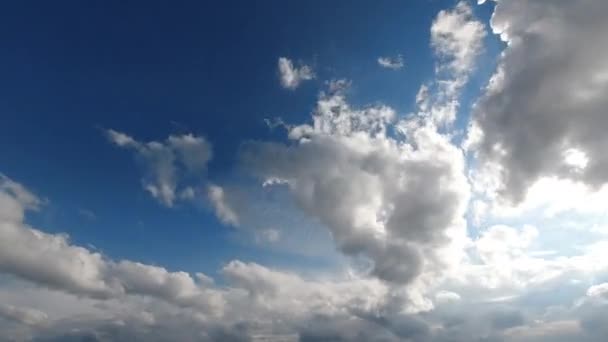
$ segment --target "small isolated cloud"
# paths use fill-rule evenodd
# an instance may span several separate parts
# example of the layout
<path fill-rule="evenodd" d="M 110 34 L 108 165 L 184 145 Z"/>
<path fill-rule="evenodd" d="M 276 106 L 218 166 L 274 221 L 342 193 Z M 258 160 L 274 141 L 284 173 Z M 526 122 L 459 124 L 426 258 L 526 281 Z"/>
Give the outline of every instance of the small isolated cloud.
<path fill-rule="evenodd" d="M 227 198 L 226 193 L 222 187 L 212 184 L 208 186 L 207 193 L 208 198 L 217 216 L 223 224 L 228 224 L 234 226 L 239 226 L 239 218 L 236 212 L 233 208 L 229 202 Z"/>
<path fill-rule="evenodd" d="M 149 192 L 151 196 L 167 207 L 172 207 L 177 199 L 190 199 L 194 198 L 192 187 L 187 186 L 180 190 L 181 176 L 188 176 L 196 178 L 202 178 L 207 165 L 212 157 L 212 149 L 210 144 L 204 137 L 187 134 L 177 136 L 171 135 L 164 141 L 141 142 L 124 133 L 110 129 L 106 131 L 107 138 L 118 147 L 132 150 L 145 171 L 142 183 L 145 190 Z"/>
<path fill-rule="evenodd" d="M 404 61 L 402 55 L 398 55 L 393 57 L 389 56 L 384 57 L 380 57 L 376 60 L 381 67 L 396 70 L 400 69 L 404 67 Z"/>
<path fill-rule="evenodd" d="M 280 81 L 282 86 L 287 89 L 294 90 L 304 81 L 313 79 L 315 75 L 311 67 L 303 64 L 299 66 L 294 66 L 294 63 L 289 59 L 285 57 L 280 57 L 278 61 L 278 68 L 280 77 Z"/>

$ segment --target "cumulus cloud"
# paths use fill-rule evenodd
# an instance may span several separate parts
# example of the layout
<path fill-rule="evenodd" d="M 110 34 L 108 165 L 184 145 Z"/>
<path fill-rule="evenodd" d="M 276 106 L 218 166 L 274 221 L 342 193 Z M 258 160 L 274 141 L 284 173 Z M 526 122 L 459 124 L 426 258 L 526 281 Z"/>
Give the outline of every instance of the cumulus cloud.
<path fill-rule="evenodd" d="M 0 272 L 7 273 L 52 289 L 56 289 L 77 295 L 101 299 L 118 298 L 126 294 L 151 296 L 184 306 L 199 305 L 206 307 L 213 304 L 213 296 L 202 289 L 189 274 L 182 272 L 170 272 L 163 268 L 126 261 L 116 262 L 86 248 L 72 244 L 66 235 L 46 233 L 27 226 L 23 221 L 23 213 L 18 221 L 11 214 L 0 216 Z M 35 196 L 13 181 L 5 177 L 0 183 L 0 198 L 4 198 L 0 206 L 23 212 L 27 204 L 36 201 Z M 8 189 L 20 188 L 20 196 Z"/>
<path fill-rule="evenodd" d="M 482 23 L 474 19 L 471 7 L 467 2 L 461 1 L 456 5 L 454 9 L 440 11 L 433 23 L 431 27 L 431 44 L 438 56 L 445 60 L 445 64 L 440 65 L 439 68 L 446 68 L 457 74 L 463 74 L 469 72 L 473 67 L 476 58 L 483 46 L 483 39 L 485 35 L 485 30 Z"/>
<path fill-rule="evenodd" d="M 396 70 L 400 69 L 404 67 L 404 63 L 402 55 L 398 55 L 393 57 L 389 56 L 382 57 L 378 57 L 377 62 L 381 67 L 389 69 Z"/>
<path fill-rule="evenodd" d="M 284 88 L 292 90 L 296 89 L 303 81 L 312 80 L 315 76 L 315 75 L 311 67 L 307 65 L 294 66 L 294 63 L 289 59 L 285 57 L 280 57 L 278 60 L 278 67 L 280 79 L 281 84 Z"/>
<path fill-rule="evenodd" d="M 40 199 L 20 184 L 11 180 L 11 179 L 0 173 L 0 218 L 8 222 L 18 222 L 22 221 L 26 210 L 37 210 L 42 201 Z"/>
<path fill-rule="evenodd" d="M 140 142 L 124 133 L 110 129 L 105 132 L 109 140 L 117 146 L 132 150 L 146 172 L 142 182 L 143 188 L 162 204 L 172 208 L 177 198 L 186 199 L 193 197 L 193 189 L 188 187 L 178 190 L 180 176 L 188 173 L 201 176 L 212 156 L 211 146 L 204 137 L 187 134 L 179 136 L 169 136 L 165 142 L 152 141 L 148 142 Z"/>
<path fill-rule="evenodd" d="M 38 305 L 54 296 L 54 290 L 62 294 L 61 303 L 77 306 L 70 311 L 87 313 L 83 316 L 57 316 L 61 310 L 55 310 L 52 317 L 36 309 L 4 303 L 0 306 L 0 317 L 10 321 L 35 327 L 15 329 L 6 326 L 3 336 L 13 336 L 17 339 L 48 338 L 59 340 L 88 338 L 101 336 L 121 340 L 128 338 L 162 340 L 183 336 L 184 340 L 213 341 L 231 339 L 248 340 L 258 336 L 285 336 L 297 338 L 300 324 L 316 314 L 334 315 L 348 307 L 366 311 L 382 301 L 387 288 L 375 279 L 347 278 L 340 280 L 307 280 L 293 273 L 273 270 L 257 264 L 234 261 L 226 265 L 222 271 L 229 283 L 229 287 L 217 287 L 212 279 L 203 274 L 192 275 L 182 271 L 172 272 L 160 267 L 127 260 L 115 261 L 89 249 L 72 244 L 66 235 L 44 233 L 23 223 L 26 207 L 39 201 L 37 197 L 19 184 L 3 176 L 0 186 L 1 205 L 0 228 L 0 273 L 14 276 L 40 286 L 23 292 L 22 302 L 34 297 L 31 292 L 44 292 L 32 302 Z M 20 285 L 10 291 L 10 298 L 18 297 L 27 286 Z M 288 321 L 280 324 L 272 322 L 278 318 Z"/>
<path fill-rule="evenodd" d="M 92 296 L 105 296 L 111 291 L 102 276 L 106 265 L 101 255 L 76 246 L 70 245 L 66 236 L 47 234 L 40 231 L 23 227 L 20 223 L 1 221 L 0 226 L 0 234 L 2 235 L 0 257 L 0 270 L 33 281 L 43 283 L 51 287 L 66 289 L 75 293 L 88 294 Z"/>
<path fill-rule="evenodd" d="M 429 117 L 439 124 L 451 124 L 455 119 L 460 105 L 459 100 L 460 93 L 467 82 L 474 68 L 475 61 L 483 48 L 483 42 L 486 32 L 483 24 L 473 16 L 472 9 L 467 2 L 461 1 L 454 8 L 440 11 L 434 20 L 430 29 L 431 37 L 431 45 L 437 58 L 435 70 L 435 79 L 422 85 L 416 97 L 419 113 Z"/>
<path fill-rule="evenodd" d="M 27 209 L 35 208 L 40 201 L 37 197 L 20 185 L 4 176 L 0 180 L 0 236 L 0 270 L 37 282 L 45 283 L 52 287 L 64 288 L 77 293 L 87 293 L 98 296 L 106 294 L 106 285 L 100 277 L 104 262 L 102 256 L 97 253 L 92 253 L 85 249 L 70 245 L 66 236 L 62 235 L 52 235 L 24 226 L 23 222 L 24 214 Z"/>
<path fill-rule="evenodd" d="M 31 233 L 44 237 L 17 254 L 0 254 L 1 271 L 35 283 L 40 287 L 29 289 L 21 284 L 9 290 L 12 294 L 0 309 L 0 315 L 8 321 L 21 324 L 18 329 L 0 324 L 4 335 L 22 339 L 43 338 L 59 340 L 88 338 L 165 340 L 170 339 L 201 341 L 270 339 L 287 341 L 328 339 L 401 341 L 462 341 L 474 339 L 517 341 L 533 336 L 539 341 L 554 341 L 554 336 L 595 336 L 595 341 L 602 341 L 601 321 L 593 317 L 602 313 L 594 303 L 582 307 L 568 306 L 576 297 L 576 292 L 560 300 L 568 280 L 595 276 L 602 270 L 608 270 L 605 245 L 591 246 L 581 255 L 552 260 L 530 255 L 529 248 L 538 237 L 538 230 L 529 226 L 519 229 L 503 226 L 491 227 L 470 245 L 472 258 L 462 262 L 459 269 L 438 285 L 444 287 L 433 295 L 437 308 L 420 314 L 404 311 L 415 297 L 400 298 L 399 290 L 379 279 L 355 273 L 307 278 L 296 273 L 269 268 L 255 263 L 234 260 L 220 270 L 226 282 L 218 287 L 208 276 L 168 271 L 161 267 L 125 260 L 117 261 L 101 256 L 97 260 L 93 251 L 71 244 L 64 236 L 58 245 L 51 238 L 59 236 L 37 231 L 14 218 L 21 215 L 5 215 L 0 220 L 4 224 L 9 223 L 27 237 Z M 538 289 L 549 300 L 546 311 L 553 305 L 564 305 L 565 316 L 551 316 L 550 311 L 543 313 L 546 323 L 528 320 L 534 312 L 522 307 L 515 309 L 514 294 L 525 294 L 525 289 Z M 16 182 L 6 179 L 14 189 L 20 189 L 21 200 L 4 183 L 0 184 L 6 207 L 24 211 L 27 203 L 38 202 L 37 197 Z M 49 291 L 37 296 L 41 286 L 64 293 L 59 302 L 73 307 L 71 315 L 60 315 L 51 303 L 52 316 L 34 307 L 55 296 Z M 605 283 L 587 287 L 582 282 L 578 294 L 591 300 L 605 295 Z M 73 279 L 80 274 L 82 265 L 68 263 L 64 254 L 96 270 L 86 282 L 74 283 Z M 30 274 L 37 271 L 45 267 L 55 273 L 53 278 Z M 577 320 L 580 316 L 582 330 L 577 323 L 559 323 L 566 318 Z M 11 236 L 0 230 L 0 241 L 13 241 Z M 37 268 L 22 263 L 23 259 L 41 265 Z M 39 250 L 53 251 L 39 257 Z M 90 257 L 100 262 L 87 265 Z M 26 307 L 16 303 L 31 300 Z M 6 294 L 0 292 L 0 298 L 7 299 Z M 26 326 L 28 335 L 21 335 Z M 534 294 L 537 301 L 543 296 Z"/>
<path fill-rule="evenodd" d="M 606 182 L 608 161 L 605 151 L 608 145 L 605 129 L 608 125 L 605 109 L 608 104 L 605 94 L 608 89 L 607 38 L 608 25 L 604 19 L 608 9 L 608 3 L 604 1 L 585 1 L 581 2 L 516 0 L 512 1 L 497 1 L 491 24 L 492 29 L 507 45 L 501 56 L 498 68 L 474 111 L 474 125 L 482 132 L 478 154 L 483 165 L 494 168 L 499 180 L 497 192 L 504 198 L 516 202 L 522 200 L 529 186 L 542 177 L 553 176 L 580 181 L 592 186 L 600 186 Z"/>
<path fill-rule="evenodd" d="M 267 184 L 285 183 L 302 209 L 320 219 L 330 230 L 337 246 L 344 253 L 351 256 L 363 255 L 374 262 L 372 273 L 382 279 L 398 283 L 406 283 L 412 281 L 432 264 L 436 250 L 450 242 L 449 234 L 462 228 L 462 216 L 468 193 L 468 187 L 464 173 L 463 155 L 446 137 L 438 133 L 433 124 L 424 120 L 396 121 L 394 109 L 383 105 L 371 106 L 360 109 L 352 108 L 347 102 L 343 92 L 321 93 L 310 124 L 288 126 L 288 136 L 292 141 L 291 145 L 251 142 L 243 148 L 242 159 L 245 166 Z M 386 133 L 390 129 L 399 130 L 399 137 L 395 138 Z"/>

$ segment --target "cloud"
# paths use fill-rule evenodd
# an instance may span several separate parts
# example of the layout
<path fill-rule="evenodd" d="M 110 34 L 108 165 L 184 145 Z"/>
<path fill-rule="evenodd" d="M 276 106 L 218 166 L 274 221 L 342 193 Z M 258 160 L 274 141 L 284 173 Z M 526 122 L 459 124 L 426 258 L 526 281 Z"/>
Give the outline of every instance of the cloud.
<path fill-rule="evenodd" d="M 164 340 L 173 338 L 212 341 L 229 339 L 248 340 L 264 336 L 275 338 L 282 336 L 293 340 L 310 335 L 303 330 L 319 315 L 330 317 L 329 326 L 338 326 L 343 319 L 360 321 L 354 326 L 375 326 L 370 320 L 378 320 L 370 311 L 383 306 L 388 289 L 386 285 L 376 279 L 350 275 L 323 279 L 306 279 L 294 273 L 270 269 L 260 265 L 236 260 L 227 264 L 221 271 L 228 283 L 220 288 L 209 278 L 201 274 L 194 278 L 186 272 L 170 272 L 163 268 L 127 260 L 115 261 L 69 242 L 66 236 L 44 233 L 13 219 L 14 215 L 0 216 L 0 226 L 11 225 L 11 231 L 0 231 L 0 241 L 23 247 L 19 252 L 3 246 L 0 255 L 0 271 L 36 285 L 32 288 L 17 281 L 14 288 L 3 288 L 0 298 L 10 292 L 9 301 L 0 307 L 0 315 L 20 325 L 3 327 L 3 336 L 32 340 L 60 340 L 104 337 L 114 340 L 135 339 Z M 13 181 L 6 178 L 0 186 L 8 207 L 24 210 L 25 203 L 36 201 L 34 195 Z M 28 302 L 37 306 L 47 305 L 53 310 L 50 316 L 37 309 L 16 306 L 13 302 Z M 385 322 L 383 318 L 379 320 L 389 328 L 377 328 L 374 334 L 391 336 L 396 327 Z M 63 306 L 72 306 L 65 315 L 50 301 L 59 294 Z M 7 188 L 7 182 L 27 195 L 28 200 L 20 199 Z"/>
<path fill-rule="evenodd" d="M 474 69 L 475 62 L 483 47 L 483 40 L 486 34 L 484 25 L 473 16 L 472 10 L 467 2 L 461 1 L 454 8 L 440 11 L 434 20 L 430 29 L 431 37 L 431 45 L 437 59 L 435 69 L 435 79 L 422 85 L 416 97 L 416 102 L 418 106 L 418 114 L 429 117 L 438 125 L 452 124 L 456 118 L 457 112 L 460 106 L 459 97 L 462 90 Z"/>
<path fill-rule="evenodd" d="M 499 182 L 497 189 L 502 198 L 515 202 L 521 201 L 529 187 L 541 178 L 554 176 L 579 181 L 596 188 L 607 182 L 608 158 L 605 152 L 608 146 L 605 130 L 608 125 L 608 118 L 605 114 L 608 99 L 604 95 L 608 89 L 608 38 L 606 34 L 608 27 L 603 15 L 608 11 L 608 3 L 604 1 L 586 1 L 582 2 L 514 0 L 497 2 L 491 24 L 492 29 L 507 45 L 500 58 L 498 68 L 475 109 L 473 126 L 478 127 L 482 134 L 477 152 L 481 164 L 487 167 L 494 165 Z"/>
<path fill-rule="evenodd" d="M 294 66 L 293 62 L 289 59 L 285 57 L 280 57 L 278 61 L 278 68 L 280 77 L 280 81 L 282 86 L 287 89 L 294 90 L 304 81 L 314 79 L 315 75 L 311 67 L 307 65 L 302 65 L 298 67 Z"/>
<path fill-rule="evenodd" d="M 277 188 L 287 193 L 299 209 L 328 229 L 336 249 L 348 257 L 348 262 L 325 273 L 289 271 L 242 260 L 230 260 L 218 271 L 219 282 L 207 276 L 126 260 L 115 260 L 97 251 L 74 244 L 67 235 L 47 233 L 26 223 L 27 210 L 43 210 L 45 201 L 20 184 L 0 174 L 0 337 L 12 340 L 57 341 L 73 340 L 284 341 L 405 341 L 437 342 L 484 341 L 605 341 L 608 314 L 608 241 L 586 221 L 573 217 L 577 233 L 556 240 L 561 249 L 550 249 L 552 228 L 538 219 L 554 217 L 567 226 L 566 214 L 605 215 L 605 189 L 599 175 L 601 119 L 591 114 L 603 101 L 579 82 L 602 74 L 589 70 L 604 63 L 577 49 L 591 45 L 569 35 L 588 33 L 590 41 L 603 42 L 602 4 L 514 0 L 498 2 L 492 26 L 509 43 L 497 72 L 476 109 L 472 133 L 464 147 L 494 172 L 472 172 L 467 179 L 465 153 L 443 129 L 452 122 L 459 105 L 458 97 L 473 68 L 485 33 L 466 2 L 439 13 L 431 29 L 432 45 L 438 57 L 436 79 L 420 87 L 416 113 L 403 117 L 387 105 L 352 106 L 346 95 L 347 82 L 329 82 L 327 91 L 319 95 L 309 122 L 294 125 L 276 121 L 288 134 L 285 142 L 246 142 L 240 155 L 242 163 L 265 192 Z M 133 151 L 145 170 L 142 182 L 152 195 L 167 206 L 196 197 L 198 187 L 183 180 L 203 174 L 211 157 L 211 148 L 204 138 L 191 135 L 172 136 L 161 142 L 141 142 L 125 134 L 110 129 L 107 136 L 115 145 Z M 513 172 L 522 177 L 523 200 L 515 207 L 499 207 L 492 203 L 474 205 L 488 216 L 476 227 L 465 226 L 470 187 L 492 200 L 490 192 L 512 190 Z M 229 225 L 244 225 L 240 202 L 254 199 L 235 193 L 229 186 L 204 183 L 208 199 L 219 218 Z M 562 113 L 562 106 L 546 112 L 549 94 L 558 105 L 568 104 L 569 93 L 556 91 L 569 86 L 565 74 L 579 92 L 572 93 L 582 104 L 577 123 Z M 511 159 L 523 131 L 537 137 L 531 140 L 530 165 L 520 165 Z M 290 232 L 265 221 L 256 236 L 272 244 L 283 244 Z M 543 125 L 553 125 L 572 142 L 551 150 L 555 137 L 539 128 Z M 557 158 L 555 163 L 535 158 Z M 524 215 L 539 210 L 540 216 Z M 593 239 L 579 239 L 589 233 Z"/>
<path fill-rule="evenodd" d="M 462 229 L 462 216 L 468 196 L 468 187 L 464 173 L 463 155 L 446 137 L 439 134 L 432 123 L 418 119 L 396 122 L 394 109 L 383 105 L 370 106 L 362 109 L 352 108 L 347 102 L 344 94 L 340 91 L 320 94 L 311 124 L 288 126 L 288 135 L 293 144 L 251 142 L 243 148 L 242 159 L 245 166 L 265 184 L 285 183 L 302 210 L 319 219 L 331 232 L 337 247 L 348 256 L 367 256 L 373 263 L 372 274 L 394 283 L 408 283 L 430 268 L 438 250 L 450 243 L 449 234 Z M 386 132 L 390 129 L 398 129 L 402 134 L 395 138 Z"/>
<path fill-rule="evenodd" d="M 384 68 L 395 70 L 396 70 L 400 69 L 404 67 L 404 63 L 402 55 L 398 55 L 394 57 L 389 56 L 383 57 L 378 57 L 377 61 L 380 66 Z"/>
<path fill-rule="evenodd" d="M 126 294 L 151 296 L 182 306 L 199 306 L 211 309 L 213 305 L 221 306 L 221 301 L 214 304 L 214 296 L 195 282 L 189 274 L 182 272 L 169 272 L 163 268 L 127 261 L 116 262 L 86 248 L 71 244 L 67 235 L 45 233 L 25 225 L 21 220 L 14 220 L 13 215 L 0 216 L 0 272 L 10 274 L 46 287 L 96 299 L 119 298 Z M 0 182 L 0 198 L 6 198 L 0 204 L 4 208 L 13 208 L 23 211 L 28 202 L 36 201 L 32 194 L 16 183 L 4 177 Z M 18 188 L 28 196 L 16 195 L 6 188 Z"/>
<path fill-rule="evenodd" d="M 37 210 L 42 201 L 20 184 L 13 181 L 4 175 L 0 173 L 0 218 L 8 222 L 18 222 L 22 221 L 26 210 Z"/>
<path fill-rule="evenodd" d="M 147 296 L 158 298 L 182 307 L 193 307 L 207 313 L 212 313 L 216 314 L 222 312 L 224 304 L 220 294 L 213 290 L 205 289 L 204 286 L 209 285 L 209 278 L 203 274 L 198 274 L 198 282 L 189 274 L 185 272 L 169 272 L 162 267 L 147 265 L 141 263 L 124 260 L 112 265 L 111 274 L 112 280 L 119 283 L 123 291 L 128 294 Z"/>
<path fill-rule="evenodd" d="M 182 163 L 186 170 L 190 172 L 197 172 L 204 171 L 212 157 L 212 149 L 210 144 L 203 136 L 195 136 L 191 134 L 187 134 L 179 136 L 170 136 L 167 140 L 167 145 L 170 146 L 177 156 L 178 161 Z"/>
<path fill-rule="evenodd" d="M 491 227 L 484 231 L 482 235 L 475 241 L 475 246 L 478 253 L 482 260 L 487 263 L 503 263 L 508 264 L 514 259 L 523 254 L 523 249 L 527 248 L 530 244 L 538 235 L 538 230 L 531 226 L 526 226 L 520 231 L 507 226 L 498 225 Z"/>
<path fill-rule="evenodd" d="M 224 224 L 228 224 L 234 226 L 239 226 L 240 221 L 239 216 L 233 207 L 231 203 L 227 200 L 225 191 L 222 187 L 212 184 L 208 186 L 207 193 L 208 198 L 217 216 Z"/>
<path fill-rule="evenodd" d="M 324 82 L 327 87 L 329 92 L 332 93 L 344 93 L 348 91 L 352 85 L 352 81 L 347 79 L 331 79 L 331 80 Z"/>
<path fill-rule="evenodd" d="M 601 298 L 608 299 L 608 283 L 601 283 L 603 284 L 594 285 L 590 287 L 587 291 L 587 296 L 592 297 L 596 297 Z"/>
<path fill-rule="evenodd" d="M 258 264 L 239 261 L 232 261 L 223 268 L 222 273 L 234 289 L 246 291 L 239 296 L 228 299 L 229 305 L 236 310 L 245 305 L 250 308 L 257 317 L 265 317 L 282 320 L 288 324 L 289 332 L 302 334 L 301 329 L 307 326 L 319 316 L 326 316 L 326 323 L 332 326 L 346 317 L 353 319 L 360 313 L 372 312 L 384 306 L 388 289 L 386 285 L 374 279 L 355 277 L 334 276 L 326 279 L 306 279 L 292 272 L 270 269 Z"/>
<path fill-rule="evenodd" d="M 435 299 L 439 304 L 452 303 L 457 302 L 461 300 L 461 296 L 458 294 L 454 292 L 442 290 L 435 294 Z"/>
<path fill-rule="evenodd" d="M 4 274 L 0 291 L 0 328 L 3 337 L 25 340 L 63 340 L 88 338 L 118 340 L 164 340 L 171 339 L 199 341 L 271 339 L 291 341 L 324 339 L 443 342 L 476 340 L 501 341 L 554 341 L 561 335 L 571 338 L 589 337 L 588 341 L 603 341 L 602 316 L 607 312 L 598 299 L 605 297 L 604 282 L 589 286 L 572 280 L 600 277 L 608 268 L 605 243 L 586 247 L 582 254 L 554 259 L 530 255 L 531 247 L 538 238 L 538 230 L 532 227 L 514 228 L 506 226 L 492 226 L 469 244 L 470 258 L 460 259 L 457 269 L 441 268 L 446 273 L 440 282 L 428 283 L 427 293 L 437 304 L 421 311 L 407 312 L 417 301 L 416 289 L 400 287 L 366 274 L 365 270 L 304 277 L 294 272 L 275 269 L 251 262 L 235 260 L 225 264 L 220 273 L 225 280 L 220 286 L 203 274 L 191 274 L 128 260 L 115 261 L 69 242 L 66 236 L 45 233 L 22 223 L 26 207 L 41 201 L 25 187 L 5 177 L 0 184 L 1 211 L 0 227 L 11 226 L 11 230 L 0 230 L 0 241 L 8 243 L 0 249 L 0 273 Z M 29 247 L 18 250 L 6 248 L 11 245 Z M 4 277 L 8 273 L 27 282 Z M 33 241 L 15 240 L 17 235 Z M 529 307 L 532 297 L 539 304 Z M 556 307 L 563 307 L 561 313 L 553 313 Z M 530 296 L 520 302 L 517 296 Z M 576 296 L 585 297 L 581 305 Z M 370 146 L 355 145 L 365 150 Z M 316 139 L 309 135 L 309 144 Z M 17 212 L 8 214 L 8 207 Z"/>
<path fill-rule="evenodd" d="M 71 292 L 96 296 L 106 296 L 110 290 L 101 275 L 105 266 L 105 262 L 100 254 L 90 252 L 83 248 L 70 245 L 67 236 L 47 234 L 23 225 L 24 211 L 32 204 L 40 201 L 19 185 L 5 177 L 0 180 L 0 252 L 0 271 L 18 276 L 25 279 L 46 284 L 50 287 L 66 289 Z M 17 195 L 13 189 L 20 189 Z"/>
<path fill-rule="evenodd" d="M 484 182 L 485 175 L 473 173 L 473 187 L 477 195 L 473 205 L 477 206 L 478 224 L 485 221 L 495 219 L 513 219 L 519 217 L 529 217 L 528 220 L 534 220 L 545 225 L 555 220 L 561 219 L 563 223 L 576 219 L 581 227 L 590 223 L 600 226 L 592 228 L 597 234 L 604 228 L 598 227 L 608 223 L 604 217 L 605 208 L 602 204 L 608 201 L 608 185 L 595 188 L 579 181 L 555 177 L 541 177 L 529 186 L 523 199 L 516 204 L 501 200 L 491 195 L 487 197 L 488 193 L 492 193 L 500 181 L 495 179 L 489 182 Z"/>
<path fill-rule="evenodd" d="M 37 325 L 43 323 L 48 320 L 48 316 L 45 313 L 35 309 L 22 307 L 16 307 L 12 305 L 4 304 L 0 304 L 0 317 L 29 325 Z"/>
<path fill-rule="evenodd" d="M 178 189 L 181 175 L 194 175 L 200 178 L 212 156 L 212 150 L 211 146 L 204 137 L 187 134 L 179 136 L 169 136 L 165 142 L 152 141 L 148 142 L 140 142 L 124 133 L 110 129 L 105 132 L 109 140 L 117 146 L 132 150 L 135 154 L 136 158 L 142 165 L 146 173 L 142 180 L 143 187 L 154 198 L 167 207 L 172 207 L 177 199 L 188 199 L 192 197 L 193 188 L 185 187 L 181 191 Z"/>
<path fill-rule="evenodd" d="M 485 30 L 482 23 L 473 19 L 472 9 L 467 2 L 461 1 L 452 10 L 441 10 L 433 22 L 431 29 L 431 44 L 438 56 L 446 62 L 439 68 L 445 68 L 457 74 L 463 74 L 469 72 L 473 67 L 474 62 L 482 47 Z"/>

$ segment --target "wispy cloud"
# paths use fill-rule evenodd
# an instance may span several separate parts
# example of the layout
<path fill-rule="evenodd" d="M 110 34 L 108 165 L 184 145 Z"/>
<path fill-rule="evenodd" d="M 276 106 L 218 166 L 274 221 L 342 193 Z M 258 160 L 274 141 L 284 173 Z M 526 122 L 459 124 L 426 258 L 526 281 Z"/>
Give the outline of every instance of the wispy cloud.
<path fill-rule="evenodd" d="M 381 67 L 394 70 L 402 69 L 404 66 L 404 61 L 402 55 L 398 55 L 393 57 L 389 56 L 383 57 L 378 57 L 377 62 Z"/>
<path fill-rule="evenodd" d="M 194 175 L 201 178 L 212 155 L 212 150 L 211 146 L 204 137 L 190 134 L 178 135 L 171 135 L 163 142 L 156 141 L 144 142 L 139 141 L 124 133 L 110 129 L 105 132 L 109 140 L 117 146 L 133 151 L 138 162 L 142 164 L 145 172 L 142 182 L 144 189 L 149 192 L 151 196 L 167 207 L 172 207 L 176 199 L 180 198 L 185 199 L 192 198 L 192 188 L 186 185 L 182 190 L 178 190 L 181 176 L 188 174 Z"/>

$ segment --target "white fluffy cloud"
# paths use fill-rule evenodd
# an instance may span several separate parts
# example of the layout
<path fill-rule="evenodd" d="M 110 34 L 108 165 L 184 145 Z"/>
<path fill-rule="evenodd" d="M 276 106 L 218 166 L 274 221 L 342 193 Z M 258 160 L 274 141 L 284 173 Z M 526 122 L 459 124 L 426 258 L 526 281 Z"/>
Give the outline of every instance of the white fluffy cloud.
<path fill-rule="evenodd" d="M 110 129 L 106 132 L 109 140 L 116 145 L 123 148 L 130 149 L 134 152 L 137 159 L 142 165 L 146 173 L 142 180 L 142 184 L 145 190 L 149 192 L 151 196 L 167 207 L 172 207 L 177 199 L 188 199 L 193 197 L 193 189 L 186 186 L 180 189 L 180 176 L 187 174 L 201 177 L 212 155 L 211 146 L 204 137 L 187 134 L 179 136 L 169 136 L 165 142 L 152 141 L 148 142 L 141 142 L 124 133 Z"/>
<path fill-rule="evenodd" d="M 373 263 L 372 273 L 383 279 L 398 283 L 406 283 L 414 280 L 418 275 L 431 268 L 437 259 L 436 251 L 450 243 L 450 234 L 462 234 L 462 217 L 468 196 L 468 187 L 464 173 L 463 155 L 446 137 L 438 133 L 433 124 L 422 119 L 396 122 L 394 109 L 380 105 L 357 110 L 347 103 L 343 91 L 320 95 L 314 114 L 312 123 L 288 127 L 288 136 L 294 142 L 290 145 L 271 143 L 250 143 L 244 149 L 242 158 L 245 165 L 264 182 L 286 184 L 302 209 L 321 220 L 330 230 L 338 248 L 347 255 L 368 257 Z M 399 131 L 397 138 L 387 134 L 388 129 Z"/>
<path fill-rule="evenodd" d="M 307 65 L 294 66 L 294 63 L 289 59 L 285 57 L 280 57 L 278 60 L 278 67 L 281 85 L 285 88 L 291 90 L 295 89 L 304 81 L 313 79 L 315 75 L 311 67 Z"/>
<path fill-rule="evenodd" d="M 0 182 L 0 246 L 0 270 L 30 280 L 47 284 L 51 287 L 65 288 L 76 293 L 86 293 L 95 296 L 102 296 L 106 294 L 108 289 L 100 275 L 105 264 L 101 255 L 76 246 L 70 245 L 66 236 L 48 234 L 28 227 L 23 224 L 25 209 L 36 209 L 40 200 L 21 185 L 1 175 Z"/>
<path fill-rule="evenodd" d="M 127 261 L 116 262 L 86 248 L 72 244 L 66 235 L 45 233 L 28 226 L 23 222 L 23 213 L 29 203 L 37 198 L 21 186 L 6 177 L 0 180 L 0 198 L 5 198 L 0 205 L 4 208 L 17 211 L 20 215 L 4 214 L 0 217 L 0 271 L 51 288 L 87 297 L 103 299 L 118 298 L 126 294 L 151 296 L 184 306 L 197 305 L 206 307 L 215 305 L 212 294 L 207 292 L 188 274 L 181 272 L 170 272 L 163 268 Z M 18 194 L 9 189 L 20 188 Z M 205 276 L 201 275 L 200 279 L 204 280 Z"/>
<path fill-rule="evenodd" d="M 459 99 L 460 93 L 467 82 L 474 67 L 475 62 L 483 47 L 483 42 L 486 32 L 483 24 L 474 17 L 470 6 L 467 2 L 461 1 L 452 9 L 440 11 L 431 26 L 431 45 L 438 59 L 435 69 L 435 79 L 421 86 L 416 98 L 419 113 L 429 117 L 439 125 L 450 124 L 455 120 L 460 104 Z"/>
<path fill-rule="evenodd" d="M 234 261 L 226 265 L 222 271 L 230 286 L 217 287 L 212 280 L 203 274 L 198 274 L 194 277 L 184 272 L 170 272 L 163 268 L 127 260 L 115 261 L 83 247 L 72 244 L 65 235 L 49 234 L 30 227 L 23 222 L 25 211 L 41 201 L 23 186 L 3 176 L 0 182 L 0 228 L 0 274 L 11 275 L 40 287 L 28 289 L 27 285 L 6 288 L 11 297 L 0 292 L 0 296 L 14 303 L 3 303 L 0 307 L 0 326 L 5 332 L 3 336 L 17 339 L 48 338 L 64 339 L 97 336 L 121 340 L 129 338 L 159 340 L 189 336 L 191 340 L 214 341 L 227 339 L 248 340 L 254 336 L 283 336 L 297 338 L 300 324 L 318 314 L 348 314 L 348 310 L 369 310 L 382 301 L 387 287 L 374 279 L 346 277 L 342 280 L 307 280 L 293 273 L 272 270 L 257 264 Z M 62 304 L 74 306 L 65 315 L 54 309 L 51 315 L 37 309 L 13 304 L 21 302 L 45 306 L 44 301 L 54 297 L 60 292 Z M 15 281 L 2 280 L 5 285 Z M 78 318 L 79 312 L 87 314 Z M 276 322 L 280 317 L 284 322 Z"/>
<path fill-rule="evenodd" d="M 469 72 L 473 67 L 476 58 L 483 46 L 483 39 L 485 35 L 485 30 L 483 24 L 473 18 L 472 10 L 470 6 L 467 2 L 461 1 L 456 5 L 454 9 L 440 11 L 433 23 L 431 27 L 431 44 L 440 58 L 445 59 L 445 64 L 441 65 L 440 68 L 446 68 L 457 74 L 463 74 Z"/>

